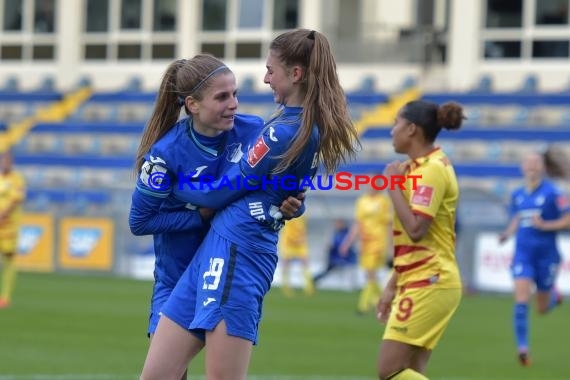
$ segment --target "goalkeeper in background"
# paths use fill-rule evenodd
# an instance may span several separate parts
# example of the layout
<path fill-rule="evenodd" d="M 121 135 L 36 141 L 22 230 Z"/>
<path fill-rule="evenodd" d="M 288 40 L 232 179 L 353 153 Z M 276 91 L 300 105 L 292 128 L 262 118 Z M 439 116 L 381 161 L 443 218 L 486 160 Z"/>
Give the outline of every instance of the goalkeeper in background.
<path fill-rule="evenodd" d="M 22 204 L 25 199 L 25 181 L 23 176 L 17 171 L 13 169 L 13 164 L 12 155 L 10 151 L 0 154 L 0 253 L 3 260 L 2 279 L 0 293 L 0 308 L 7 308 L 10 304 L 16 276 L 16 266 L 15 261 L 20 223 L 20 219 Z"/>

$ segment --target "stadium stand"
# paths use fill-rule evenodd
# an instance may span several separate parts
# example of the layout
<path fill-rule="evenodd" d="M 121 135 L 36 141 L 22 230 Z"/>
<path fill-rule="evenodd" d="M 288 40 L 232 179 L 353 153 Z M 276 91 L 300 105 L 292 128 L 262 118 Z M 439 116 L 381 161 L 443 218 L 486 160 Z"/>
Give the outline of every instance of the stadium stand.
<path fill-rule="evenodd" d="M 8 130 L 12 122 L 36 115 L 33 127 L 14 147 L 16 161 L 26 176 L 30 185 L 29 210 L 65 209 L 72 213 L 110 209 L 120 198 L 123 203 L 132 187 L 132 167 L 141 132 L 152 110 L 157 93 L 144 90 L 140 78 L 135 76 L 115 92 L 95 92 L 61 112 L 65 118 L 38 117 L 48 104 L 62 104 L 66 95 L 55 91 L 48 76 L 34 92 L 7 91 L 6 88 L 17 88 L 17 82 L 5 83 L 0 95 L 0 119 Z M 373 77 L 363 77 L 360 88 L 347 94 L 352 117 L 360 126 L 363 147 L 357 161 L 341 169 L 354 173 L 380 173 L 387 162 L 403 158 L 394 153 L 389 133 L 394 113 L 403 103 L 418 96 L 438 103 L 453 100 L 465 105 L 468 118 L 466 125 L 459 133 L 443 131 L 439 141 L 455 163 L 461 186 L 484 192 L 503 199 L 518 182 L 520 175 L 518 164 L 523 154 L 534 149 L 543 149 L 549 144 L 560 143 L 563 150 L 570 156 L 570 113 L 566 109 L 570 103 L 570 92 L 539 93 L 536 76 L 530 76 L 522 83 L 520 89 L 509 93 L 493 92 L 491 78 L 483 76 L 474 90 L 463 93 L 420 93 L 414 77 L 406 78 L 397 94 L 377 93 Z M 267 117 L 275 110 L 271 93 L 256 92 L 246 78 L 240 93 L 240 111 Z M 88 78 L 82 78 L 77 88 L 91 84 Z M 118 190 L 123 191 L 119 197 L 115 196 Z M 327 210 L 327 200 L 321 208 Z M 332 197 L 347 195 L 337 194 Z"/>

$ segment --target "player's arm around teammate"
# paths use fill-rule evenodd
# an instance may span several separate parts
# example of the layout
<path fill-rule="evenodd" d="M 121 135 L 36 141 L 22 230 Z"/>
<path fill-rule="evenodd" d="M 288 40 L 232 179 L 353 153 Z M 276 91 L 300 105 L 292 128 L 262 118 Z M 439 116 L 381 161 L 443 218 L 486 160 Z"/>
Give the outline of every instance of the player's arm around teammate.
<path fill-rule="evenodd" d="M 211 380 L 241 380 L 246 378 L 253 346 L 256 342 L 264 297 L 270 287 L 277 263 L 277 241 L 278 229 L 274 228 L 276 202 L 281 203 L 283 196 L 297 190 L 275 187 L 248 191 L 235 201 L 222 190 L 209 198 L 194 191 L 179 194 L 182 199 L 194 204 L 203 205 L 197 200 L 206 200 L 208 206 L 227 206 L 219 211 L 212 221 L 212 227 L 185 274 L 178 283 L 166 304 L 143 368 L 141 380 L 176 380 L 206 341 L 206 379 Z M 288 175 L 298 183 L 304 178 L 313 176 L 322 162 L 328 174 L 334 172 L 342 161 L 354 156 L 357 136 L 336 71 L 336 66 L 327 38 L 319 32 L 300 29 L 280 34 L 271 44 L 266 64 L 267 70 L 264 80 L 272 89 L 276 103 L 283 105 L 282 112 L 270 121 L 235 169 L 247 170 L 246 174 L 267 175 Z M 176 315 L 179 310 L 189 311 L 195 315 L 189 327 L 175 323 Z M 194 295 L 193 303 L 183 302 L 187 293 Z"/>

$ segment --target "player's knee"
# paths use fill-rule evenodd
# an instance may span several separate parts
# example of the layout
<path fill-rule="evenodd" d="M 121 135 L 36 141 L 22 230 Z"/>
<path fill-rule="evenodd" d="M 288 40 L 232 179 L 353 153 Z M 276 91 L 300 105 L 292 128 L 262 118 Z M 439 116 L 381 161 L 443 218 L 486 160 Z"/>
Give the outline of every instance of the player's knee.
<path fill-rule="evenodd" d="M 400 368 L 394 366 L 387 363 L 383 363 L 379 365 L 378 372 L 378 379 L 381 380 L 386 380 L 391 379 L 403 370 L 404 369 Z"/>
<path fill-rule="evenodd" d="M 400 372 L 401 373 L 404 369 L 395 370 L 392 368 L 387 368 L 389 367 L 385 368 L 379 368 L 378 375 L 378 379 L 381 380 L 388 380 L 396 378 Z"/>

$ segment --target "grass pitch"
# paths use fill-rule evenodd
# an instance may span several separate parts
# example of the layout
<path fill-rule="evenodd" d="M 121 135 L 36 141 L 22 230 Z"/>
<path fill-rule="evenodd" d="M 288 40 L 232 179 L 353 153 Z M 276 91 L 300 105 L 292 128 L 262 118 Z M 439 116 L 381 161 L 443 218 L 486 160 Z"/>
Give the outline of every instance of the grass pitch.
<path fill-rule="evenodd" d="M 148 341 L 145 335 L 151 282 L 109 277 L 20 273 L 12 307 L 0 311 L 0 380 L 136 380 L 145 357 Z M 278 288 L 273 288 L 266 299 L 259 344 L 254 350 L 250 371 L 252 380 L 363 380 L 375 378 L 376 359 L 383 328 L 372 315 L 358 317 L 355 313 L 357 293 L 322 291 L 311 297 L 299 293 L 293 298 L 284 298 Z M 517 364 L 511 325 L 512 303 L 510 297 L 484 295 L 466 296 L 439 346 L 432 356 L 427 375 L 430 379 L 453 380 L 516 380 L 521 379 L 570 380 L 570 363 L 568 356 L 570 309 L 566 303 L 549 315 L 541 317 L 533 313 L 531 317 L 531 340 L 532 368 L 522 368 Z M 199 356 L 191 367 L 192 379 L 203 379 L 203 357 Z"/>

